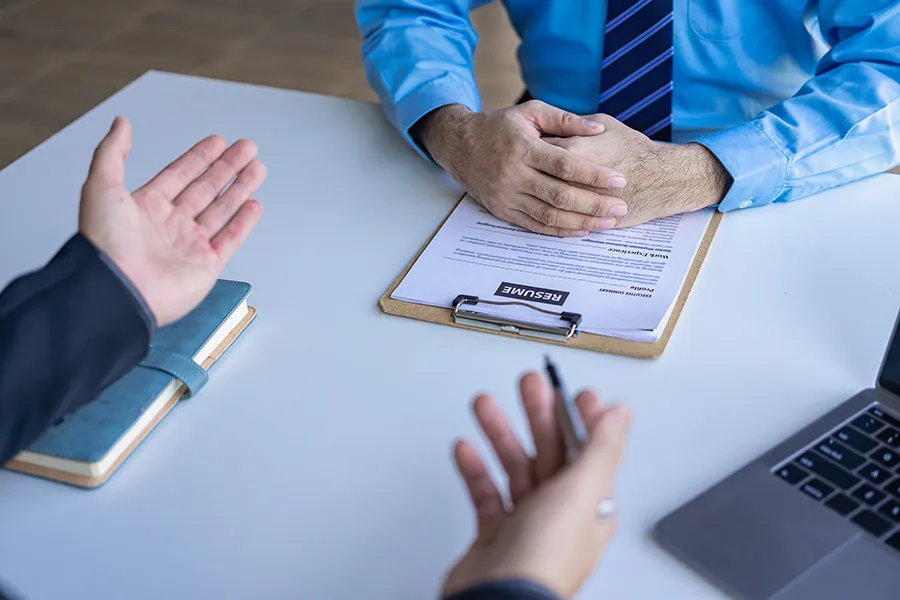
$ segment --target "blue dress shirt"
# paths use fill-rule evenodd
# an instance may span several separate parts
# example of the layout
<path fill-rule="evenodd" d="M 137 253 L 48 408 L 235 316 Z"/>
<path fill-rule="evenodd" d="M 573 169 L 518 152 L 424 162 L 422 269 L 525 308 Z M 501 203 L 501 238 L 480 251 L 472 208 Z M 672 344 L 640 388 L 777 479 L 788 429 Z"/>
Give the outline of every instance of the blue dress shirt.
<path fill-rule="evenodd" d="M 673 141 L 695 140 L 712 150 L 735 180 L 719 208 L 724 211 L 798 199 L 844 183 L 887 170 L 900 163 L 900 0 L 675 0 L 673 126 Z M 407 131 L 424 115 L 443 105 L 461 104 L 476 112 L 482 107 L 473 72 L 473 55 L 477 39 L 468 12 L 490 0 L 358 0 L 356 14 L 364 40 L 362 52 L 369 81 L 380 97 L 390 121 L 422 155 Z M 596 112 L 601 89 L 600 78 L 606 3 L 601 0 L 507 0 L 503 1 L 522 42 L 518 52 L 523 78 L 532 96 L 580 115 Z"/>

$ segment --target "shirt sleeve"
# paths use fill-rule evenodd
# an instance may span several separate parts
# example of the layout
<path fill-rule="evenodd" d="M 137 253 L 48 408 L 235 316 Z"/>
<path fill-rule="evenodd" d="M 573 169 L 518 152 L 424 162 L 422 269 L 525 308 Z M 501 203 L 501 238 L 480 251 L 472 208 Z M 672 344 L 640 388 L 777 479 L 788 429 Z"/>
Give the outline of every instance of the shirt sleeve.
<path fill-rule="evenodd" d="M 410 136 L 409 129 L 421 118 L 436 108 L 452 104 L 461 104 L 473 111 L 480 111 L 482 104 L 474 76 L 473 59 L 477 37 L 468 13 L 491 0 L 358 0 L 356 7 L 356 15 L 363 41 L 362 56 L 369 82 L 378 95 L 389 120 L 415 150 L 427 159 L 432 160 Z"/>
<path fill-rule="evenodd" d="M 75 234 L 42 269 L 18 277 L 0 292 L 0 447 L 0 465 L 34 442 L 50 427 L 94 398 L 106 387 L 134 367 L 146 355 L 152 329 L 138 299 L 101 257 L 100 253 L 82 234 Z"/>
<path fill-rule="evenodd" d="M 152 312 L 143 296 L 133 283 L 107 254 L 98 250 L 98 254 L 101 261 L 110 269 L 133 296 L 139 308 L 139 311 L 151 335 L 156 331 L 157 327 L 155 316 Z"/>
<path fill-rule="evenodd" d="M 445 600 L 561 600 L 558 596 L 542 584 L 533 581 L 522 579 L 504 579 L 482 583 L 469 588 L 444 599 Z"/>
<path fill-rule="evenodd" d="M 900 2 L 884 0 L 819 0 L 819 28 L 830 49 L 818 65 L 816 75 L 791 98 L 762 113 L 752 121 L 697 139 L 717 156 L 733 178 L 733 184 L 718 208 L 722 211 L 796 200 L 842 184 L 886 171 L 900 161 Z"/>

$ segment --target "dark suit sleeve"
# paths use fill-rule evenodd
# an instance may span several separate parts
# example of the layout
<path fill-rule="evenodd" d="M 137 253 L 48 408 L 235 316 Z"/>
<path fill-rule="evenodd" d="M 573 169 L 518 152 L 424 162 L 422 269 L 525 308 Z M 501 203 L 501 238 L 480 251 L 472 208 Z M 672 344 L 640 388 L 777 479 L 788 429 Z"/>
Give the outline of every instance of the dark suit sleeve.
<path fill-rule="evenodd" d="M 5 463 L 36 440 L 45 430 L 98 395 L 104 388 L 134 367 L 146 354 L 154 323 L 142 300 L 120 272 L 83 235 L 75 234 L 44 268 L 16 279 L 0 293 L 0 465 Z"/>
<path fill-rule="evenodd" d="M 544 586 L 534 581 L 518 579 L 509 579 L 488 582 L 477 585 L 445 598 L 443 600 L 561 600 L 558 596 Z"/>

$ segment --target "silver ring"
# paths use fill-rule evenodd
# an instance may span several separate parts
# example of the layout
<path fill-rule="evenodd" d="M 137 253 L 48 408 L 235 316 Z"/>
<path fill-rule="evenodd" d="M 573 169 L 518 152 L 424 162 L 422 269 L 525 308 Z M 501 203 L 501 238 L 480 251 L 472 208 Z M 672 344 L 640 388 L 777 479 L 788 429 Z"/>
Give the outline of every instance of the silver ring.
<path fill-rule="evenodd" d="M 597 514 L 600 519 L 607 520 L 615 517 L 616 515 L 617 509 L 615 501 L 611 498 L 604 498 L 597 504 Z"/>

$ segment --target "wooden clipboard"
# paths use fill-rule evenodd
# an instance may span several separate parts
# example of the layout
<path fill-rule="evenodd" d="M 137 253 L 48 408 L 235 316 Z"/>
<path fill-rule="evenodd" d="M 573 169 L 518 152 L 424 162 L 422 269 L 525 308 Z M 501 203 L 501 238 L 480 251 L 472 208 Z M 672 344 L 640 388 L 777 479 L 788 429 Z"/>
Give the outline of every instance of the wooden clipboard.
<path fill-rule="evenodd" d="M 662 355 L 670 339 L 702 266 L 723 215 L 719 211 L 714 214 L 696 253 L 681 291 L 677 299 L 671 315 L 660 338 L 654 342 L 640 342 L 582 332 L 565 342 L 534 338 L 502 331 L 493 331 L 454 322 L 452 307 L 439 307 L 402 301 L 390 297 L 428 246 L 465 197 L 464 195 L 382 297 L 379 302 L 380 307 L 385 314 L 403 317 L 508 337 L 637 358 L 656 358 Z"/>

